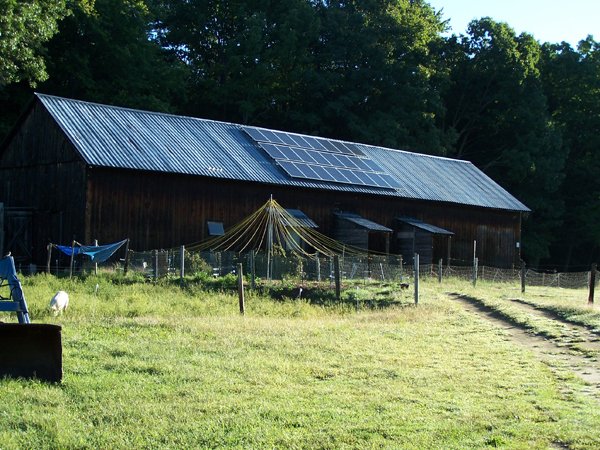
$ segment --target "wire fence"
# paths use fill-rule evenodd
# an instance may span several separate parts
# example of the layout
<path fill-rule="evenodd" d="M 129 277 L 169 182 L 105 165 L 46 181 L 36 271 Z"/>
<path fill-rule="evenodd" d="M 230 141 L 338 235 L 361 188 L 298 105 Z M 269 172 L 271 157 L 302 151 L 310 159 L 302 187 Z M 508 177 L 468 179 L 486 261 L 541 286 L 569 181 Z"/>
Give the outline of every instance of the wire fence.
<path fill-rule="evenodd" d="M 145 278 L 157 280 L 161 278 L 200 275 L 218 277 L 236 273 L 238 264 L 242 264 L 245 274 L 260 280 L 285 280 L 298 283 L 311 281 L 334 283 L 334 257 L 307 258 L 294 255 L 278 254 L 270 256 L 263 251 L 240 254 L 233 252 L 187 251 L 182 247 L 178 249 L 143 251 L 119 251 L 105 262 L 97 266 L 84 255 L 75 256 L 71 268 L 71 258 L 57 253 L 49 266 L 51 273 L 59 275 L 76 275 L 88 274 L 97 270 L 136 274 Z M 341 280 L 409 282 L 413 278 L 414 270 L 411 257 L 410 262 L 399 255 L 380 256 L 376 255 L 345 256 L 339 256 Z M 479 280 L 517 284 L 521 282 L 521 270 L 499 268 L 487 266 L 469 266 L 463 261 L 456 261 L 457 264 L 423 264 L 419 267 L 420 277 L 441 279 L 451 277 L 466 280 Z M 542 286 L 564 288 L 589 288 L 591 271 L 575 272 L 543 272 L 527 269 L 525 273 L 525 284 L 529 286 Z M 35 273 L 37 267 L 17 267 L 22 272 Z M 596 277 L 595 285 L 600 284 L 600 277 Z"/>

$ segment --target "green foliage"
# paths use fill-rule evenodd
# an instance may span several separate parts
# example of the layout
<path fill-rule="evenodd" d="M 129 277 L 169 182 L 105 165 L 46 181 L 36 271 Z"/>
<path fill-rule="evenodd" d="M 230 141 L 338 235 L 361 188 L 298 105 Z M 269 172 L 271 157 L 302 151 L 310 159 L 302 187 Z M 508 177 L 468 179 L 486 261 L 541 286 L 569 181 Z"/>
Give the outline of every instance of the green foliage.
<path fill-rule="evenodd" d="M 531 220 L 525 222 L 524 252 L 535 266 L 540 259 L 549 256 L 549 246 L 555 238 L 563 209 L 560 193 L 567 150 L 562 144 L 559 130 L 552 122 L 541 80 L 539 66 L 540 46 L 529 34 L 518 35 L 506 24 L 485 18 L 471 22 L 467 35 L 449 39 L 447 49 L 450 67 L 450 82 L 446 89 L 447 125 L 458 137 L 454 153 L 457 157 L 471 160 L 533 210 Z"/>

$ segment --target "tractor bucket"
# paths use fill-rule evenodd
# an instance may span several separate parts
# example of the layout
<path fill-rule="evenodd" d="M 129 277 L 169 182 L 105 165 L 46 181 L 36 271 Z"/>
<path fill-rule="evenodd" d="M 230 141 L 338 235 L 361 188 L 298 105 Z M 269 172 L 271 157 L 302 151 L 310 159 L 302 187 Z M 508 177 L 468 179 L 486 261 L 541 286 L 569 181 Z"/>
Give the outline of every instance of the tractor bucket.
<path fill-rule="evenodd" d="M 61 326 L 49 324 L 13 324 L 1 323 L 0 328 L 0 377 L 12 377 L 35 378 L 50 382 L 60 382 L 62 378 L 62 357 Z"/>
<path fill-rule="evenodd" d="M 31 324 L 23 290 L 15 269 L 13 257 L 8 256 L 0 259 L 0 311 L 13 312 L 17 314 L 18 324 L 0 323 L 0 377 L 12 377 L 35 378 L 51 382 L 60 382 L 62 378 L 62 354 L 61 327 L 57 325 L 45 324 Z"/>

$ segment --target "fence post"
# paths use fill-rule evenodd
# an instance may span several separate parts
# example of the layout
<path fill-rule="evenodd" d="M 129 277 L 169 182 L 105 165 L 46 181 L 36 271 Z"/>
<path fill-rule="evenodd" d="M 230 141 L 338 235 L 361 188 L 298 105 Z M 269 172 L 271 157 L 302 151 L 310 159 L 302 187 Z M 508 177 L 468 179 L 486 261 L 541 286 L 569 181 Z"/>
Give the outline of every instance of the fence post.
<path fill-rule="evenodd" d="M 185 267 L 185 246 L 181 244 L 180 251 L 180 286 L 182 289 L 184 285 Z"/>
<path fill-rule="evenodd" d="M 594 296 L 596 277 L 597 264 L 593 263 L 591 266 L 590 276 L 589 289 L 588 305 L 593 305 L 594 301 Z"/>
<path fill-rule="evenodd" d="M 321 276 L 320 263 L 319 254 L 317 251 L 316 258 L 316 264 L 317 278 L 317 282 L 320 282 L 321 280 Z"/>
<path fill-rule="evenodd" d="M 414 262 L 414 300 L 416 305 L 418 304 L 419 300 L 419 262 L 420 264 L 419 258 L 419 254 L 415 253 L 413 258 Z"/>
<path fill-rule="evenodd" d="M 129 263 L 130 253 L 129 246 L 130 242 L 129 238 L 128 238 L 125 245 L 125 252 L 124 271 L 124 275 L 127 275 Z"/>
<path fill-rule="evenodd" d="M 401 255 L 399 255 L 399 259 L 400 273 L 400 281 L 402 281 L 403 273 L 403 256 Z"/>
<path fill-rule="evenodd" d="M 153 257 L 154 281 L 157 281 L 158 277 L 158 250 L 156 249 L 152 251 L 154 252 Z"/>
<path fill-rule="evenodd" d="M 74 252 L 75 242 L 73 239 L 71 249 L 70 268 L 70 277 L 71 279 L 73 275 L 74 259 Z"/>
<path fill-rule="evenodd" d="M 98 274 L 98 264 L 96 261 L 94 264 L 94 272 L 97 277 Z M 97 247 L 98 247 L 98 241 L 96 238 L 94 241 L 94 246 Z"/>
<path fill-rule="evenodd" d="M 340 272 L 339 255 L 334 255 L 333 259 L 334 271 L 335 283 L 335 287 L 336 299 L 339 301 L 341 298 L 341 293 Z"/>
<path fill-rule="evenodd" d="M 521 292 L 524 293 L 525 293 L 526 283 L 526 265 L 524 261 L 521 261 Z"/>
<path fill-rule="evenodd" d="M 239 306 L 240 312 L 243 316 L 245 313 L 245 301 L 244 297 L 243 274 L 243 265 L 239 262 L 237 266 L 238 278 L 238 288 Z"/>
<path fill-rule="evenodd" d="M 473 286 L 476 286 L 478 273 L 478 258 L 476 257 L 473 262 Z"/>
<path fill-rule="evenodd" d="M 251 277 L 251 289 L 255 291 L 255 250 L 253 249 L 250 254 Z"/>
<path fill-rule="evenodd" d="M 52 249 L 52 245 L 50 242 L 47 247 L 48 253 L 47 261 L 47 265 L 46 270 L 47 274 L 50 274 L 51 272 L 51 261 Z M 0 234 L 2 231 L 3 230 L 0 230 Z"/>
<path fill-rule="evenodd" d="M 382 263 L 378 264 L 380 265 L 381 277 L 382 281 L 385 281 L 385 276 L 384 272 L 383 265 Z"/>
<path fill-rule="evenodd" d="M 443 274 L 442 275 L 443 265 L 443 260 L 444 259 L 440 258 L 438 264 L 438 281 L 441 285 L 442 282 L 442 278 Z"/>

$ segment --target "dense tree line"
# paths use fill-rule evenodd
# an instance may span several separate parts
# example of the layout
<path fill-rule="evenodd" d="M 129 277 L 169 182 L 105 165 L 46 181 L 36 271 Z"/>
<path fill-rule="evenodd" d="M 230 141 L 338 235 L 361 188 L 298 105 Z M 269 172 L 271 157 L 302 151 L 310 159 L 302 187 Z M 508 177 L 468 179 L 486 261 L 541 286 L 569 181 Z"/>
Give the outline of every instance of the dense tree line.
<path fill-rule="evenodd" d="M 524 255 L 532 265 L 578 268 L 598 259 L 600 252 L 600 45 L 590 36 L 573 49 L 568 43 L 541 43 L 528 33 L 517 35 L 509 25 L 485 18 L 473 21 L 464 35 L 446 37 L 443 16 L 423 0 L 277 0 L 23 0 L 0 0 L 0 134 L 4 137 L 35 91 L 92 101 L 270 127 L 470 160 L 534 210 L 524 221 Z"/>

